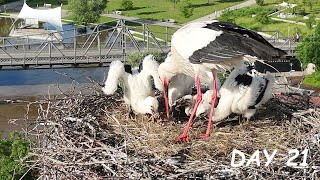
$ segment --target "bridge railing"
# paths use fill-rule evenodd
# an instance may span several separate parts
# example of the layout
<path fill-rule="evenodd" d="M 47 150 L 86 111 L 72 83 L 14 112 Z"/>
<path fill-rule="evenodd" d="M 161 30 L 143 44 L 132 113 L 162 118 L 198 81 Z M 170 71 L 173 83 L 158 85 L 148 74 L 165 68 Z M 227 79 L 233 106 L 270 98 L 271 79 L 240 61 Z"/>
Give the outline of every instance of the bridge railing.
<path fill-rule="evenodd" d="M 99 24 L 94 27 L 87 33 L 78 33 L 78 30 L 74 28 L 59 32 L 64 37 L 62 41 L 57 35 L 56 32 L 52 32 L 44 34 L 36 34 L 46 37 L 42 40 L 37 40 L 39 41 L 30 40 L 36 35 L 19 37 L 4 37 L 0 38 L 0 67 L 8 65 L 20 65 L 25 66 L 29 64 L 32 65 L 39 65 L 39 60 L 41 60 L 43 64 L 63 63 L 73 61 L 74 64 L 83 63 L 85 58 L 87 63 L 95 62 L 100 63 L 104 63 L 115 57 L 124 59 L 129 52 L 136 51 L 144 51 L 154 49 L 164 52 L 168 51 L 169 49 L 171 37 L 175 30 L 167 27 L 161 27 L 145 24 L 132 24 L 132 22 L 127 22 L 123 20 L 117 20 L 112 26 L 104 24 Z"/>
<path fill-rule="evenodd" d="M 275 46 L 281 49 L 283 49 L 287 51 L 289 55 L 294 55 L 295 53 L 295 49 L 298 44 L 298 42 L 296 42 L 291 38 L 286 36 L 282 33 L 279 31 L 259 31 L 261 32 L 269 35 L 269 37 L 265 37 L 265 39 L 266 39 Z"/>

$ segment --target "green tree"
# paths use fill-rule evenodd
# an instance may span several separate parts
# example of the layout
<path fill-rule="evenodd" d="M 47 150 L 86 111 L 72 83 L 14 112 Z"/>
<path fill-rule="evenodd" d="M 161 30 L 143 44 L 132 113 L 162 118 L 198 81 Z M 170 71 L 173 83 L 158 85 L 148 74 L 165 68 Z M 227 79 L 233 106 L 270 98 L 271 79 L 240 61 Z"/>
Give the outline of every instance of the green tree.
<path fill-rule="evenodd" d="M 187 18 L 193 15 L 193 8 L 191 3 L 190 0 L 184 0 L 182 3 L 181 7 L 180 5 L 180 11 L 183 17 Z"/>
<path fill-rule="evenodd" d="M 296 49 L 296 53 L 297 57 L 305 64 L 312 63 L 314 63 L 319 69 L 320 65 L 320 24 L 318 24 L 313 31 L 304 38 L 303 39 Z"/>
<path fill-rule="evenodd" d="M 309 15 L 308 19 L 306 21 L 306 26 L 310 29 L 312 29 L 312 27 L 315 22 L 315 16 L 316 15 L 312 14 L 310 15 Z"/>
<path fill-rule="evenodd" d="M 69 0 L 68 2 L 72 15 L 73 18 L 72 18 L 75 22 L 76 23 L 81 25 L 85 25 L 85 26 L 89 23 L 93 23 L 97 21 L 100 17 L 101 12 L 102 13 L 106 6 L 107 2 L 107 0 Z"/>
<path fill-rule="evenodd" d="M 125 10 L 129 10 L 133 9 L 134 6 L 132 1 L 130 0 L 122 0 L 120 6 L 121 8 Z"/>
<path fill-rule="evenodd" d="M 260 6 L 263 6 L 264 4 L 264 0 L 256 0 L 256 4 Z"/>
<path fill-rule="evenodd" d="M 9 138 L 5 139 L 0 139 L 0 179 L 3 180 L 19 179 L 26 173 L 28 174 L 23 178 L 26 179 L 35 179 L 33 178 L 32 177 L 32 171 L 29 171 L 29 173 L 27 173 L 28 169 L 25 165 L 21 160 L 28 154 L 30 150 L 29 143 L 28 143 L 23 139 L 21 134 L 14 132 L 9 135 Z M 1 137 L 1 132 L 0 135 Z"/>
<path fill-rule="evenodd" d="M 175 8 L 177 3 L 181 1 L 179 0 L 167 0 L 172 3 L 173 3 L 174 7 L 175 10 Z"/>

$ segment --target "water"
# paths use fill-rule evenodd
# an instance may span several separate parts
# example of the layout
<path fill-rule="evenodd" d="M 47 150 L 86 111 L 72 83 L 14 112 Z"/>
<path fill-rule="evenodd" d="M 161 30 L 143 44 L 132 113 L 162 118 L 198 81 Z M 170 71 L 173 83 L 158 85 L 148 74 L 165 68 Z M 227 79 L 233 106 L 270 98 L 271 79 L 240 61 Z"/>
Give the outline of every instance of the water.
<path fill-rule="evenodd" d="M 21 130 L 21 125 L 25 122 L 17 122 L 18 125 L 8 124 L 8 119 L 24 118 L 27 107 L 27 103 L 6 103 L 6 101 L 11 100 L 15 101 L 19 100 L 28 101 L 34 101 L 42 96 L 51 95 L 61 94 L 60 90 L 67 93 L 73 90 L 71 84 L 73 79 L 82 84 L 87 86 L 91 86 L 90 80 L 86 77 L 90 77 L 99 83 L 103 84 L 104 79 L 108 69 L 107 67 L 96 67 L 92 68 L 68 68 L 46 69 L 13 70 L 0 70 L 0 131 L 4 131 L 3 135 L 7 135 L 11 130 Z M 37 109 L 32 109 L 34 116 Z M 67 77 L 61 74 L 67 75 Z"/>
<path fill-rule="evenodd" d="M 4 134 L 8 134 L 9 131 L 14 130 L 21 130 L 21 127 L 9 124 L 8 123 L 8 119 L 23 118 L 26 112 L 26 103 L 17 103 L 9 104 L 5 102 L 8 100 L 22 100 L 33 101 L 49 93 L 52 95 L 61 94 L 61 90 L 64 92 L 68 92 L 72 91 L 72 84 L 73 79 L 82 84 L 87 85 L 91 85 L 90 80 L 86 77 L 90 77 L 102 85 L 108 69 L 109 68 L 105 67 L 77 68 L 62 68 L 50 69 L 47 67 L 43 66 L 39 68 L 26 70 L 22 70 L 4 69 L 0 70 L 0 131 L 4 129 Z M 66 31 L 62 33 L 64 44 L 72 46 L 74 39 L 73 40 L 75 26 L 71 24 L 64 24 L 62 28 Z M 10 32 L 10 28 L 14 22 L 14 20 L 7 18 L 0 18 L 0 37 L 7 37 Z M 77 37 L 77 44 L 84 43 L 88 35 L 85 36 Z M 100 39 L 106 39 L 111 32 L 106 32 L 101 34 Z M 43 26 L 47 29 L 51 30 L 54 27 L 44 23 Z M 90 33 L 93 29 L 88 28 L 86 33 Z M 76 35 L 80 35 L 80 32 L 76 31 Z M 68 77 L 61 75 L 65 73 Z M 15 24 L 18 25 L 19 21 Z M 35 113 L 36 109 L 34 109 Z"/>

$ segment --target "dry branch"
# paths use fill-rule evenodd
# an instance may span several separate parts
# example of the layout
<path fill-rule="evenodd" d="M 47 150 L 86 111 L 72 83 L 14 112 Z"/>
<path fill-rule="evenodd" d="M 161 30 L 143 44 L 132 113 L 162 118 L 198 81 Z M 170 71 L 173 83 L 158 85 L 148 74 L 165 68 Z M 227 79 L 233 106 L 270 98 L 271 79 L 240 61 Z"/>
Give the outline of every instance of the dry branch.
<path fill-rule="evenodd" d="M 112 96 L 101 95 L 95 88 L 93 93 L 89 95 L 74 92 L 58 98 L 50 96 L 45 100 L 32 103 L 38 105 L 38 117 L 34 119 L 25 130 L 27 136 L 33 144 L 31 154 L 34 158 L 33 168 L 37 169 L 39 173 L 39 179 L 106 179 L 110 178 L 151 179 L 244 179 L 315 178 L 319 178 L 320 165 L 319 146 L 320 112 L 316 109 L 309 109 L 303 103 L 297 104 L 277 98 L 272 99 L 267 105 L 256 114 L 253 121 L 243 122 L 230 118 L 224 122 L 217 125 L 214 130 L 209 140 L 196 140 L 195 135 L 201 133 L 205 127 L 206 118 L 198 118 L 190 131 L 193 141 L 189 144 L 174 144 L 172 140 L 181 133 L 183 125 L 175 122 L 184 122 L 183 116 L 174 116 L 175 120 L 164 124 L 151 121 L 149 117 L 129 115 L 119 92 Z M 230 167 L 231 153 L 234 148 L 251 155 L 256 150 L 265 149 L 269 150 L 278 149 L 278 153 L 273 163 L 269 167 L 251 165 L 247 167 L 235 168 Z M 288 158 L 288 149 L 302 149 L 309 148 L 308 167 L 303 169 L 286 167 L 285 163 Z"/>

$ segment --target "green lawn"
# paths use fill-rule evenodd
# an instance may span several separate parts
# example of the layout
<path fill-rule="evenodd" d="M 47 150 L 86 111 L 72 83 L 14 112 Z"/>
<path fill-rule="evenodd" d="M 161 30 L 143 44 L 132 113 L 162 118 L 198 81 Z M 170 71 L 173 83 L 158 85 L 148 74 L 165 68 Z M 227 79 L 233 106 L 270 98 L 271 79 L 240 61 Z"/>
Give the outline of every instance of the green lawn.
<path fill-rule="evenodd" d="M 300 30 L 300 34 L 305 35 L 310 31 L 306 26 L 301 25 L 297 25 L 283 22 L 273 21 L 271 20 L 269 24 L 262 24 L 258 22 L 256 22 L 255 18 L 249 17 L 238 17 L 240 18 L 236 18 L 235 21 L 238 25 L 251 29 L 259 31 L 280 31 L 284 36 L 288 36 L 288 29 L 289 31 L 289 37 L 295 32 L 298 30 Z M 271 32 L 265 32 L 268 34 L 274 34 Z"/>
<path fill-rule="evenodd" d="M 194 8 L 193 15 L 189 18 L 185 18 L 180 15 L 179 7 L 181 2 L 177 4 L 174 9 L 173 3 L 166 0 L 131 0 L 134 4 L 134 10 L 126 11 L 122 11 L 123 15 L 128 16 L 132 16 L 137 17 L 154 20 L 160 20 L 163 18 L 167 18 L 174 19 L 178 23 L 184 23 L 192 20 L 206 15 L 214 12 L 214 11 L 223 9 L 242 2 L 245 0 L 228 0 L 224 1 L 220 0 L 210 0 L 210 4 L 207 4 L 208 0 L 195 0 L 191 1 Z M 104 11 L 111 13 L 116 10 L 121 10 L 120 5 L 121 0 L 109 0 L 107 7 Z"/>
<path fill-rule="evenodd" d="M 318 71 L 314 73 L 310 75 L 309 75 L 304 79 L 303 83 L 314 87 L 320 88 L 320 71 Z"/>

